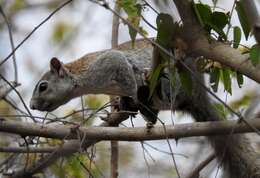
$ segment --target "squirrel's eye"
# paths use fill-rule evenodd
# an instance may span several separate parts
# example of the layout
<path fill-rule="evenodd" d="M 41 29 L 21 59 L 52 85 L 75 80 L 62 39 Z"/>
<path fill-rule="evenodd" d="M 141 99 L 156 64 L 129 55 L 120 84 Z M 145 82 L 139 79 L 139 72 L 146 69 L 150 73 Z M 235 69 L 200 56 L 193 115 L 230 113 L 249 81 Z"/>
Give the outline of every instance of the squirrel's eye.
<path fill-rule="evenodd" d="M 43 83 L 42 81 L 39 85 L 39 92 L 42 92 L 46 90 L 48 86 L 48 84 L 45 80 Z"/>

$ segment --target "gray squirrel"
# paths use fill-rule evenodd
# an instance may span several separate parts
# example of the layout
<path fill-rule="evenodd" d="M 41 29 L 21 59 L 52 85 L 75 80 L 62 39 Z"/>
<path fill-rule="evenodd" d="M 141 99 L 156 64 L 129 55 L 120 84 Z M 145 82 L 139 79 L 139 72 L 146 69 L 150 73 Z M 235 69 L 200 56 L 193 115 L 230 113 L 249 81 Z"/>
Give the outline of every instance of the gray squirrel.
<path fill-rule="evenodd" d="M 116 49 L 103 51 L 95 53 L 91 53 L 79 59 L 65 65 L 56 58 L 51 59 L 50 64 L 50 70 L 44 74 L 35 87 L 30 103 L 31 109 L 36 109 L 42 111 L 52 111 L 74 98 L 86 94 L 103 94 L 116 95 L 124 97 L 129 97 L 136 103 L 142 101 L 138 95 L 139 88 L 144 86 L 143 79 L 143 74 L 146 68 L 151 68 L 152 51 L 153 49 L 149 43 L 144 40 L 139 40 L 135 42 L 135 48 L 131 49 L 131 43 L 129 42 L 122 44 Z M 229 136 L 213 136 L 207 137 L 215 151 L 218 161 L 223 165 L 224 169 L 227 173 L 229 178 L 260 178 L 260 156 L 255 152 L 246 136 L 242 134 L 237 134 Z M 159 110 L 166 109 L 172 109 L 182 111 L 189 114 L 197 121 L 219 121 L 223 119 L 215 109 L 212 104 L 206 92 L 192 75 L 192 93 L 188 94 L 184 91 L 178 89 L 174 103 L 169 103 L 169 98 L 162 97 L 156 94 L 153 96 L 151 105 L 147 108 L 152 110 L 153 114 L 157 114 Z M 203 84 L 204 80 L 203 75 L 196 70 L 195 62 L 190 58 L 186 58 L 183 62 L 192 69 L 199 79 Z M 154 123 L 157 121 L 153 117 L 150 121 Z M 148 114 L 143 111 L 145 115 L 149 117 L 149 112 Z M 167 93 L 166 90 L 159 93 Z"/>

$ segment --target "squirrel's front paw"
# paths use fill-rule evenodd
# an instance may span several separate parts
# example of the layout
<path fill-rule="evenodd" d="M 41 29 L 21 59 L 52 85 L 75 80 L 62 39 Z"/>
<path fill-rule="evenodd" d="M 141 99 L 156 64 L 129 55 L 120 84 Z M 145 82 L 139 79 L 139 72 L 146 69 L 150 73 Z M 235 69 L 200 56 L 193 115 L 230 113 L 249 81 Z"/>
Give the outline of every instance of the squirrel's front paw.
<path fill-rule="evenodd" d="M 146 126 L 147 132 L 151 132 L 149 131 L 154 127 L 154 123 L 149 121 L 146 123 Z"/>

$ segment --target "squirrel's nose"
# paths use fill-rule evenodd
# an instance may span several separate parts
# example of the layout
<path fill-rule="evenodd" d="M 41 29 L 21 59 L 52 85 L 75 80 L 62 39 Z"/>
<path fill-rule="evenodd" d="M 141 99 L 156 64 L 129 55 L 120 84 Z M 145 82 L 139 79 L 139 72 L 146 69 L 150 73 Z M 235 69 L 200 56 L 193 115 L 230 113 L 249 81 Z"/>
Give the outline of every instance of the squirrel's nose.
<path fill-rule="evenodd" d="M 34 104 L 32 100 L 30 102 L 30 108 L 34 110 L 36 109 Z"/>

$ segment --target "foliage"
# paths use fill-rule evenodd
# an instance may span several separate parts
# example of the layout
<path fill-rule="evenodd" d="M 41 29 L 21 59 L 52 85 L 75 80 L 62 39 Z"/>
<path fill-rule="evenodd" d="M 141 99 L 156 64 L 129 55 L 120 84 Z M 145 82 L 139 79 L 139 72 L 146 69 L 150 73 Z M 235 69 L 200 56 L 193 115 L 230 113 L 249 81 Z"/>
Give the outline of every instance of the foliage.
<path fill-rule="evenodd" d="M 194 3 L 193 6 L 195 13 L 199 22 L 210 35 L 211 31 L 212 30 L 213 30 L 219 35 L 218 38 L 226 41 L 227 39 L 227 37 L 224 31 L 224 27 L 228 24 L 228 14 L 227 14 L 223 12 L 216 11 L 212 12 L 211 8 L 208 5 L 200 3 Z"/>
<path fill-rule="evenodd" d="M 141 18 L 142 7 L 141 4 L 139 4 L 137 0 L 118 0 L 117 2 L 123 9 L 127 15 L 128 16 L 127 18 L 128 22 L 138 29 L 139 29 L 139 31 L 145 35 L 147 35 L 147 32 L 140 26 L 139 26 Z M 128 24 L 129 34 L 132 41 L 133 46 L 137 35 L 137 31 L 130 26 Z"/>
<path fill-rule="evenodd" d="M 249 33 L 250 35 L 251 27 L 249 23 L 249 21 L 247 17 L 243 6 L 242 1 L 236 1 L 236 11 L 237 11 L 240 22 L 241 25 L 246 39 L 248 39 Z"/>
<path fill-rule="evenodd" d="M 234 45 L 233 43 L 233 48 L 238 48 L 239 45 L 241 40 L 241 29 L 237 26 L 236 25 L 233 29 L 233 35 L 234 43 L 233 41 Z"/>
<path fill-rule="evenodd" d="M 250 50 L 250 56 L 251 62 L 255 65 L 257 65 L 259 63 L 260 59 L 260 50 L 258 45 L 253 45 Z"/>
<path fill-rule="evenodd" d="M 212 35 L 212 29 L 218 35 L 217 38 L 218 40 L 223 41 L 221 40 L 228 41 L 227 36 L 230 28 L 233 28 L 233 48 L 238 48 L 242 37 L 241 30 L 239 26 L 232 27 L 231 20 L 232 14 L 228 12 L 227 13 L 214 10 L 212 10 L 210 6 L 206 4 L 200 3 L 194 3 L 193 5 L 194 11 L 199 22 L 202 27 L 207 31 L 210 36 Z M 232 71 L 224 66 L 217 67 L 217 68 L 213 66 L 209 73 L 210 73 L 210 81 L 213 91 L 217 92 L 219 80 L 223 82 L 225 90 L 232 95 L 232 82 L 231 78 L 235 76 L 239 87 L 242 87 L 243 81 L 243 75 L 235 71 Z M 236 1 L 235 5 L 235 9 L 238 15 L 240 23 L 242 27 L 244 34 L 247 40 L 251 30 L 248 19 L 246 16 L 244 8 L 241 1 Z M 255 44 L 250 50 L 250 58 L 253 65 L 257 65 L 260 59 L 259 54 L 259 49 Z M 217 1 L 213 1 L 214 7 L 216 6 Z M 232 74 L 236 73 L 236 75 Z"/>
<path fill-rule="evenodd" d="M 25 0 L 16 0 L 11 4 L 10 11 L 12 12 L 16 12 L 24 8 L 26 4 Z"/>
<path fill-rule="evenodd" d="M 54 42 L 59 43 L 64 37 L 68 32 L 69 34 L 72 29 L 72 27 L 71 23 L 69 24 L 63 21 L 61 21 L 56 23 L 52 33 L 52 37 L 51 38 Z"/>
<path fill-rule="evenodd" d="M 169 14 L 161 13 L 159 13 L 156 19 L 157 29 L 156 43 L 162 47 L 170 53 L 172 53 L 173 52 L 172 43 L 175 33 L 177 33 L 178 29 L 180 28 L 178 24 L 173 22 L 173 18 Z M 158 65 L 152 72 L 149 79 L 149 84 L 150 92 L 149 97 L 150 99 L 154 92 L 157 85 L 158 81 L 162 74 L 164 69 L 166 67 L 172 71 L 171 74 L 173 76 L 170 76 L 172 83 L 171 81 L 172 86 L 175 82 L 174 82 L 179 75 L 177 74 L 173 63 L 174 63 L 169 55 L 159 48 L 157 48 L 158 56 L 156 54 L 157 60 L 162 60 L 162 64 Z M 188 86 L 184 83 L 188 80 L 184 80 L 190 76 L 186 75 L 180 75 L 182 76 L 181 81 L 183 85 L 184 86 Z M 186 72 L 183 69 L 182 74 Z"/>
<path fill-rule="evenodd" d="M 231 26 L 229 26 L 232 14 L 210 9 L 212 8 L 209 5 L 201 3 L 193 3 L 194 12 L 201 26 L 205 29 L 209 36 L 213 35 L 217 35 L 217 39 L 221 41 L 227 41 L 227 34 Z M 242 88 L 243 80 L 243 75 L 236 72 L 235 71 L 236 75 L 230 69 L 226 67 L 221 65 L 216 67 L 213 65 L 209 71 L 210 77 L 210 82 L 212 89 L 216 92 L 218 91 L 219 81 L 223 81 L 224 88 L 228 93 L 232 94 L 232 77 L 236 76 L 238 85 Z M 168 14 L 158 14 L 156 21 L 158 31 L 157 33 L 156 42 L 163 47 L 168 50 L 171 48 L 171 42 L 173 38 L 176 27 L 173 22 L 172 17 Z M 155 89 L 159 78 L 162 71 L 166 66 L 159 65 L 152 73 L 149 82 L 150 90 L 150 98 Z M 192 88 L 191 82 L 191 78 L 189 72 L 185 70 L 179 70 L 179 75 L 183 88 L 190 93 Z M 248 22 L 243 11 L 242 5 L 240 3 L 236 3 L 236 9 L 240 17 L 240 21 L 245 35 L 249 35 L 248 28 L 247 24 Z M 241 31 L 239 26 L 233 26 L 233 47 L 238 49 L 241 39 Z M 259 62 L 258 47 L 252 47 L 250 52 L 251 56 L 252 63 L 255 65 Z M 169 56 L 164 53 L 163 51 L 159 50 L 161 56 L 166 63 L 170 61 Z M 206 63 L 205 67 L 209 65 Z M 215 0 L 214 3 L 218 3 Z M 226 29 L 228 29 L 226 33 Z"/>

